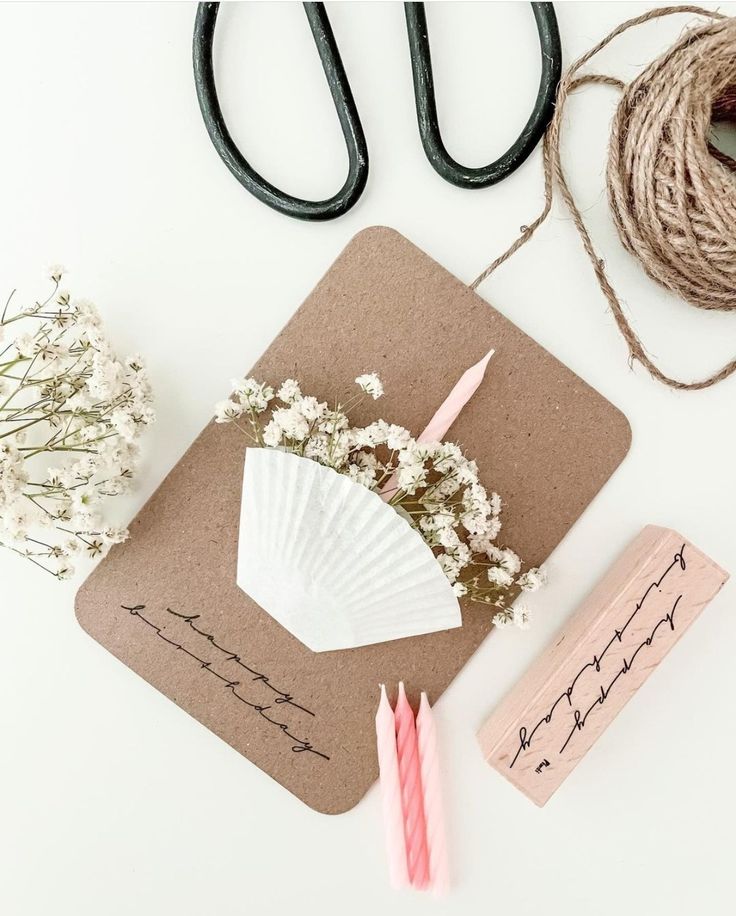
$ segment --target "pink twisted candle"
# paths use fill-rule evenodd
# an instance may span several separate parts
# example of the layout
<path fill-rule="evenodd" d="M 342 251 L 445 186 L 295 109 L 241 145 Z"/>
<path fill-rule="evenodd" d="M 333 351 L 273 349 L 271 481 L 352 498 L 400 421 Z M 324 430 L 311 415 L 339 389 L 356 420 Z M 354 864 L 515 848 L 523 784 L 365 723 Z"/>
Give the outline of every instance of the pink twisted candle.
<path fill-rule="evenodd" d="M 418 438 L 416 442 L 425 443 L 442 441 L 444 436 L 482 381 L 489 361 L 495 351 L 491 349 L 481 360 L 465 371 Z M 390 501 L 397 489 L 397 478 L 395 473 L 381 489 L 381 495 L 384 501 Z"/>
<path fill-rule="evenodd" d="M 489 361 L 495 350 L 491 349 L 480 361 L 469 368 L 460 378 L 419 437 L 417 441 L 425 443 L 441 441 L 465 405 L 476 391 L 482 381 Z"/>
<path fill-rule="evenodd" d="M 445 894 L 449 887 L 449 873 L 447 857 L 447 848 L 435 723 L 426 693 L 422 692 L 419 710 L 416 721 L 421 778 L 424 797 L 424 809 L 429 866 L 430 885 L 436 894 Z"/>
<path fill-rule="evenodd" d="M 429 873 L 426 840 L 426 831 L 415 718 L 407 699 L 403 683 L 400 682 L 397 702 L 395 709 L 396 735 L 404 821 L 404 832 L 409 876 L 412 886 L 422 889 L 428 885 Z"/>
<path fill-rule="evenodd" d="M 376 733 L 384 823 L 390 882 L 392 887 L 398 888 L 409 884 L 404 828 L 404 823 L 396 739 L 396 727 L 394 713 L 389 703 L 384 685 L 381 685 L 381 695 L 376 716 Z"/>

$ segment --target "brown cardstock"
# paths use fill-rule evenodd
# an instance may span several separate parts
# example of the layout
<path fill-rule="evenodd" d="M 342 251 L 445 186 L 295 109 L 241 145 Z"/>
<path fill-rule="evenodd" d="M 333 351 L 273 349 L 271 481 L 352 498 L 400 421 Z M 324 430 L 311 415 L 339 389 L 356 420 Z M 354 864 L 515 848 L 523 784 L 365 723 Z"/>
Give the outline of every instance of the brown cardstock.
<path fill-rule="evenodd" d="M 245 439 L 236 427 L 211 423 L 206 427 L 132 522 L 130 541 L 114 548 L 77 594 L 76 613 L 83 628 L 114 655 L 314 809 L 336 814 L 354 807 L 377 777 L 374 726 L 379 681 L 394 685 L 402 678 L 414 694 L 425 689 L 434 702 L 489 633 L 491 616 L 483 607 L 465 603 L 460 629 L 338 652 L 312 654 L 236 586 L 236 557 Z M 502 541 L 533 565 L 545 560 L 623 459 L 630 445 L 630 428 L 623 414 L 450 273 L 393 230 L 379 226 L 358 233 L 249 374 L 271 383 L 296 376 L 304 391 L 329 401 L 353 395 L 356 375 L 377 370 L 387 391 L 379 402 L 364 401 L 353 415 L 356 424 L 382 417 L 419 433 L 466 368 L 496 348 L 484 381 L 447 435 L 477 460 L 484 483 L 504 497 Z"/>

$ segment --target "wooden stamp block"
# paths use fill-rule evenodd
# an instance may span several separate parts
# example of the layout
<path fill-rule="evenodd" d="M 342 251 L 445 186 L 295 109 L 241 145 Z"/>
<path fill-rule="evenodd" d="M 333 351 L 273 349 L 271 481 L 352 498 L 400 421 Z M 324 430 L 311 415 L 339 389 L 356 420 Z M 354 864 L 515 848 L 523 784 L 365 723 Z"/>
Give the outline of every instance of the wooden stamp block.
<path fill-rule="evenodd" d="M 545 653 L 534 664 L 481 728 L 478 738 L 487 761 L 539 806 L 544 804 L 702 610 L 728 579 L 728 573 L 672 529 L 647 526 L 618 559 Z"/>

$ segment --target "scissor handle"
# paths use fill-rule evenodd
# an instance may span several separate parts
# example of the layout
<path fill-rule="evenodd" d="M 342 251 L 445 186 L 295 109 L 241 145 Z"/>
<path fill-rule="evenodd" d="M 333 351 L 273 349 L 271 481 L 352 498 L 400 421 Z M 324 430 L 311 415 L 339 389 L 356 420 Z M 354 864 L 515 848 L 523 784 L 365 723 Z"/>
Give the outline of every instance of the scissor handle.
<path fill-rule="evenodd" d="M 520 135 L 507 151 L 489 165 L 475 168 L 463 166 L 450 156 L 444 145 L 438 122 L 426 16 L 423 2 L 406 2 L 404 6 L 410 50 L 418 124 L 424 150 L 431 165 L 442 178 L 458 186 L 471 189 L 490 186 L 504 179 L 521 165 L 536 146 L 553 115 L 556 92 L 561 73 L 561 43 L 553 3 L 531 2 L 539 34 L 542 68 L 539 90 L 532 112 Z"/>
<path fill-rule="evenodd" d="M 193 57 L 195 84 L 200 108 L 208 133 L 217 152 L 236 179 L 254 196 L 272 208 L 289 216 L 314 221 L 333 219 L 347 212 L 358 200 L 366 185 L 368 173 L 368 154 L 365 136 L 329 21 L 322 3 L 303 3 L 341 126 L 347 149 L 349 162 L 348 175 L 343 187 L 330 199 L 311 201 L 292 196 L 278 189 L 259 174 L 242 155 L 227 128 L 218 99 L 214 76 L 213 49 L 215 26 L 220 4 L 216 2 L 198 3 L 193 38 Z"/>

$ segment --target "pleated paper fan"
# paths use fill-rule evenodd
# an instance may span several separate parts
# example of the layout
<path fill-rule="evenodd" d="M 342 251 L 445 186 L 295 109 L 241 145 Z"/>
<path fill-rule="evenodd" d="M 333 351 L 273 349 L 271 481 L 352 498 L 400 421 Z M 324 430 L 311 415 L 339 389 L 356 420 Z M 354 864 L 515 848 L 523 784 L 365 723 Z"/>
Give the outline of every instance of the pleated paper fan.
<path fill-rule="evenodd" d="M 459 602 L 433 553 L 417 531 L 376 493 L 318 462 L 276 449 L 248 448 L 246 454 L 239 538 L 237 584 L 269 614 L 314 652 L 355 647 L 458 627 L 462 624 Z"/>

